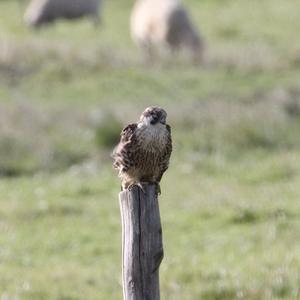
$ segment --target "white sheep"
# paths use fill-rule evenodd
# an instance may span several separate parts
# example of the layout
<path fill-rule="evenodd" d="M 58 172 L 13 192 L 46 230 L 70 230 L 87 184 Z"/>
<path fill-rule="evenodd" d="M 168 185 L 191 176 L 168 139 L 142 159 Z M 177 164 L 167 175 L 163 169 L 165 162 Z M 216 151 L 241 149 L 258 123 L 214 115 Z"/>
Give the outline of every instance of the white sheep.
<path fill-rule="evenodd" d="M 45 24 L 50 23 L 58 19 L 70 19 L 79 18 L 85 16 L 89 17 L 96 23 L 98 23 L 100 19 L 99 15 L 99 11 L 101 3 L 101 0 L 32 0 L 29 5 L 25 13 L 24 18 L 25 22 L 30 26 L 34 27 L 38 27 Z"/>
<path fill-rule="evenodd" d="M 198 61 L 202 61 L 203 49 L 203 42 L 187 11 L 180 1 L 181 0 L 137 0 L 133 8 L 131 15 L 131 35 L 136 44 L 144 50 L 148 58 L 153 58 L 155 50 L 159 49 L 166 48 L 174 52 L 181 49 L 186 49 L 190 51 L 194 59 Z"/>

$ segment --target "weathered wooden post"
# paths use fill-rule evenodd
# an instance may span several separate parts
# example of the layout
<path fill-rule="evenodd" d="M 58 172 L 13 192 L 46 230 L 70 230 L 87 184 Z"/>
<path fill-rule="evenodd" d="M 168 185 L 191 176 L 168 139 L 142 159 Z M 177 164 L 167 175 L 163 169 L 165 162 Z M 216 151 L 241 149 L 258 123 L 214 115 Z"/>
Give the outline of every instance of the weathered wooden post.
<path fill-rule="evenodd" d="M 122 262 L 123 284 L 123 294 L 124 300 L 160 300 L 159 275 L 159 267 L 163 257 L 162 233 L 159 209 L 157 194 L 155 185 L 149 184 L 143 185 L 144 193 L 139 187 L 135 186 L 130 190 L 125 190 L 119 194 L 119 198 L 122 222 Z"/>

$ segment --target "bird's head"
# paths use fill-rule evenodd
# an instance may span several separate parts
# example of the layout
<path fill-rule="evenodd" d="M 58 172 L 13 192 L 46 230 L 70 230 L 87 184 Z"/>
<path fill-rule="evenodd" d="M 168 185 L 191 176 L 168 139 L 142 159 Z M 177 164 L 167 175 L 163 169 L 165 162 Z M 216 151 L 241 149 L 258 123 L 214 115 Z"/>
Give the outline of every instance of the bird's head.
<path fill-rule="evenodd" d="M 159 124 L 159 123 L 164 125 L 166 124 L 166 120 L 167 114 L 165 110 L 159 107 L 149 107 L 145 109 L 140 118 L 140 123 L 142 123 L 146 125 L 154 125 Z"/>

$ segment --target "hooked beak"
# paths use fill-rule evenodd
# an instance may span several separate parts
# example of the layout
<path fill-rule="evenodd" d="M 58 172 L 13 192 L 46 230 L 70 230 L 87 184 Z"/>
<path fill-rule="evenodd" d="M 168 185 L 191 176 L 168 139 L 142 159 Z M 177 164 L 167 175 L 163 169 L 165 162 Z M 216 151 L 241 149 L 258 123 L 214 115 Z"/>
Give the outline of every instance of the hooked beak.
<path fill-rule="evenodd" d="M 156 116 L 151 116 L 151 119 L 150 124 L 152 125 L 156 125 L 154 124 L 158 123 L 159 118 Z"/>

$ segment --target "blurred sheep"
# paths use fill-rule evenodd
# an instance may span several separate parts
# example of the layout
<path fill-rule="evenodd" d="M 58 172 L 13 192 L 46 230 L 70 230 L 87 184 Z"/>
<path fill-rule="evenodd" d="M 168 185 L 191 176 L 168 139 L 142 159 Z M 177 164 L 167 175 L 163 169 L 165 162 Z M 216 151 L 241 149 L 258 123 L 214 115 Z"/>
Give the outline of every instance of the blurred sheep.
<path fill-rule="evenodd" d="M 95 24 L 99 23 L 100 19 L 99 15 L 99 11 L 101 3 L 101 0 L 31 0 L 24 17 L 25 21 L 29 26 L 36 27 L 55 21 L 57 19 L 73 19 L 82 17 L 86 16 L 91 18 Z"/>
<path fill-rule="evenodd" d="M 172 52 L 176 52 L 181 49 L 185 49 L 189 51 L 194 59 L 199 62 L 202 60 L 203 52 L 203 41 L 198 31 L 192 22 L 187 11 L 180 1 L 181 0 L 137 0 L 133 8 L 131 16 L 131 32 L 132 38 L 140 48 L 144 51 L 148 58 L 153 59 L 154 51 L 161 48 L 167 48 Z"/>

